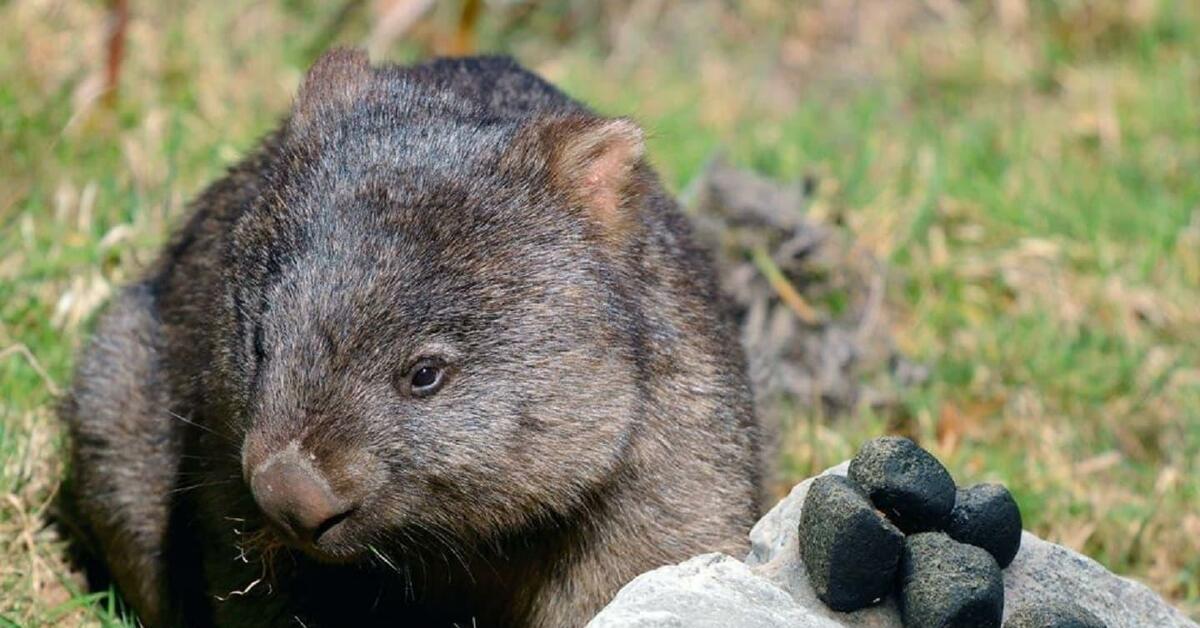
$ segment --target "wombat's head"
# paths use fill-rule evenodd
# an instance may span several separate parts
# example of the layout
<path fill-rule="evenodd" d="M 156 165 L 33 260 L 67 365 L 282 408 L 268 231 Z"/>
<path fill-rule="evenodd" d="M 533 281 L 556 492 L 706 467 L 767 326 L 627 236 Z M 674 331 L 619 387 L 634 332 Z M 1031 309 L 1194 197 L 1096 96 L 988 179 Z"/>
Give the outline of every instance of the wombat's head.
<path fill-rule="evenodd" d="M 216 371 L 223 382 L 241 440 L 242 473 L 259 508 L 287 540 L 321 559 L 343 561 L 401 549 L 419 531 L 465 543 L 486 542 L 586 507 L 588 499 L 617 474 L 638 410 L 647 372 L 639 335 L 646 332 L 634 303 L 641 196 L 647 183 L 640 132 L 632 123 L 580 114 L 530 119 L 491 119 L 462 97 L 406 78 L 398 69 L 371 69 L 361 54 L 341 52 L 326 57 L 311 70 L 253 207 L 236 221 L 224 260 L 227 291 L 221 322 L 225 340 Z"/>

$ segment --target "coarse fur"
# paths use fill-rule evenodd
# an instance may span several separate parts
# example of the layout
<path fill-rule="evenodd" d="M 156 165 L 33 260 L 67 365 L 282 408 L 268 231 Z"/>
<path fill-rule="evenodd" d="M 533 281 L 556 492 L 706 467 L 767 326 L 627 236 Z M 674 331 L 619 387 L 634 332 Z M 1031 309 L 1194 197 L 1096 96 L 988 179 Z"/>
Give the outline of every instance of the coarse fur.
<path fill-rule="evenodd" d="M 582 625 L 636 573 L 706 551 L 743 552 L 761 500 L 759 446 L 744 358 L 706 255 L 693 244 L 687 222 L 641 157 L 641 133 L 629 120 L 600 118 L 507 58 L 444 59 L 409 67 L 370 67 L 361 53 L 337 50 L 323 57 L 308 74 L 290 116 L 260 147 L 199 196 L 188 219 L 141 282 L 124 289 L 102 316 L 60 411 L 71 433 L 72 465 L 62 502 L 68 525 L 148 626 L 448 625 L 561 627 Z M 264 457 L 289 447 L 303 452 L 333 490 L 354 497 L 354 512 L 308 549 L 285 544 L 257 507 L 247 477 Z M 404 379 L 417 358 L 435 354 L 448 375 L 443 389 L 427 398 L 404 393 Z"/>

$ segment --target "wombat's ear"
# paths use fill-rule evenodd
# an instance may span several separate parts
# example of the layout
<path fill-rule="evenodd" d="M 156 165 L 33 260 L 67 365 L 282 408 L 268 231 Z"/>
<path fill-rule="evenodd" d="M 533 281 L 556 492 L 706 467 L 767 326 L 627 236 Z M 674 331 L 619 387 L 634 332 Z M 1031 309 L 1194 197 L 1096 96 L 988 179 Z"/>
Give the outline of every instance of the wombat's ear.
<path fill-rule="evenodd" d="M 636 219 L 630 198 L 637 193 L 639 179 L 635 171 L 644 154 L 643 131 L 633 122 L 625 118 L 609 119 L 585 116 L 570 116 L 537 121 L 522 129 L 502 159 L 501 166 L 503 170 L 529 169 L 542 170 L 552 184 L 585 210 L 604 236 L 619 240 L 634 226 Z"/>
<path fill-rule="evenodd" d="M 289 130 L 302 131 L 320 123 L 322 117 L 350 106 L 360 96 L 369 84 L 371 73 L 367 53 L 359 49 L 333 49 L 321 56 L 307 72 L 293 106 Z"/>

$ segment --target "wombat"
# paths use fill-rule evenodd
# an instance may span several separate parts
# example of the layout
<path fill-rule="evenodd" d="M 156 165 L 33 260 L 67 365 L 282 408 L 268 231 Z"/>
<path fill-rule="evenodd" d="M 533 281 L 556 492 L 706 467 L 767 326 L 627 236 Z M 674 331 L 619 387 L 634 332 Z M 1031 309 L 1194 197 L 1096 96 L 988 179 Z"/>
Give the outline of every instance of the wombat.
<path fill-rule="evenodd" d="M 72 464 L 63 499 L 68 525 L 147 626 L 451 626 L 581 626 L 635 574 L 703 552 L 742 553 L 760 505 L 760 447 L 743 353 L 706 254 L 693 243 L 688 223 L 643 158 L 643 133 L 628 119 L 600 117 L 506 58 L 441 59 L 414 66 L 371 67 L 361 51 L 328 52 L 308 71 L 291 113 L 257 150 L 199 196 L 188 219 L 141 281 L 124 289 L 103 315 L 60 410 L 72 437 Z"/>

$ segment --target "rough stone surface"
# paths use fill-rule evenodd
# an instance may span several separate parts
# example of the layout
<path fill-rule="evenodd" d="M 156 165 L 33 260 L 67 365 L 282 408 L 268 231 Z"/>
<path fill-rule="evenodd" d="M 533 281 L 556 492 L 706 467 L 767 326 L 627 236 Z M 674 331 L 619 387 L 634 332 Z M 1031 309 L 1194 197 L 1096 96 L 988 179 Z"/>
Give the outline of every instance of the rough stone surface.
<path fill-rule="evenodd" d="M 752 548 L 743 570 L 735 560 L 708 555 L 646 573 L 625 587 L 614 600 L 589 626 L 607 628 L 626 625 L 641 628 L 686 626 L 817 627 L 904 628 L 892 595 L 880 604 L 852 613 L 839 613 L 828 608 L 816 596 L 799 555 L 798 524 L 811 479 L 800 484 L 759 521 L 750 534 Z M 1110 628 L 1200 628 L 1142 584 L 1112 574 L 1093 560 L 1024 532 L 1019 553 L 1004 573 L 1006 613 L 1028 606 L 1041 607 L 1054 603 L 1075 602 L 1104 622 Z M 846 475 L 847 462 L 824 473 Z M 710 603 L 698 600 L 707 596 L 718 598 Z"/>
<path fill-rule="evenodd" d="M 723 628 L 734 626 L 754 628 L 838 628 L 841 624 L 813 614 L 793 602 L 791 596 L 776 585 L 756 575 L 742 562 L 723 554 L 704 554 L 677 565 L 664 567 L 642 574 L 620 590 L 615 599 L 588 624 L 588 628 Z"/>
<path fill-rule="evenodd" d="M 1039 605 L 1027 605 L 1012 612 L 1004 624 L 1004 628 L 1105 628 L 1106 624 L 1093 613 L 1070 601 L 1054 601 Z"/>
<path fill-rule="evenodd" d="M 876 506 L 893 520 L 900 529 L 908 533 L 942 529 L 954 506 L 956 489 L 952 476 L 936 458 L 907 438 L 888 436 L 875 439 L 864 444 L 850 464 L 848 474 L 850 478 L 864 488 Z"/>
<path fill-rule="evenodd" d="M 906 628 L 1000 628 L 1003 617 L 1004 591 L 1000 568 L 992 556 L 981 548 L 957 542 L 939 531 L 911 535 L 906 541 L 901 564 L 900 580 L 902 589 L 899 603 Z"/>
<path fill-rule="evenodd" d="M 944 531 L 955 540 L 985 549 L 995 558 L 1001 568 L 1007 567 L 1018 552 L 1022 534 L 1022 520 L 1018 505 L 1007 488 L 998 484 L 979 484 L 966 488 L 959 488 L 956 501 Z"/>
<path fill-rule="evenodd" d="M 868 606 L 887 596 L 894 588 L 897 567 L 904 542 L 904 534 L 875 508 L 861 488 L 843 476 L 821 476 L 814 481 L 807 495 L 800 520 L 800 556 L 807 566 L 810 579 L 819 598 L 835 611 L 854 611 Z"/>

